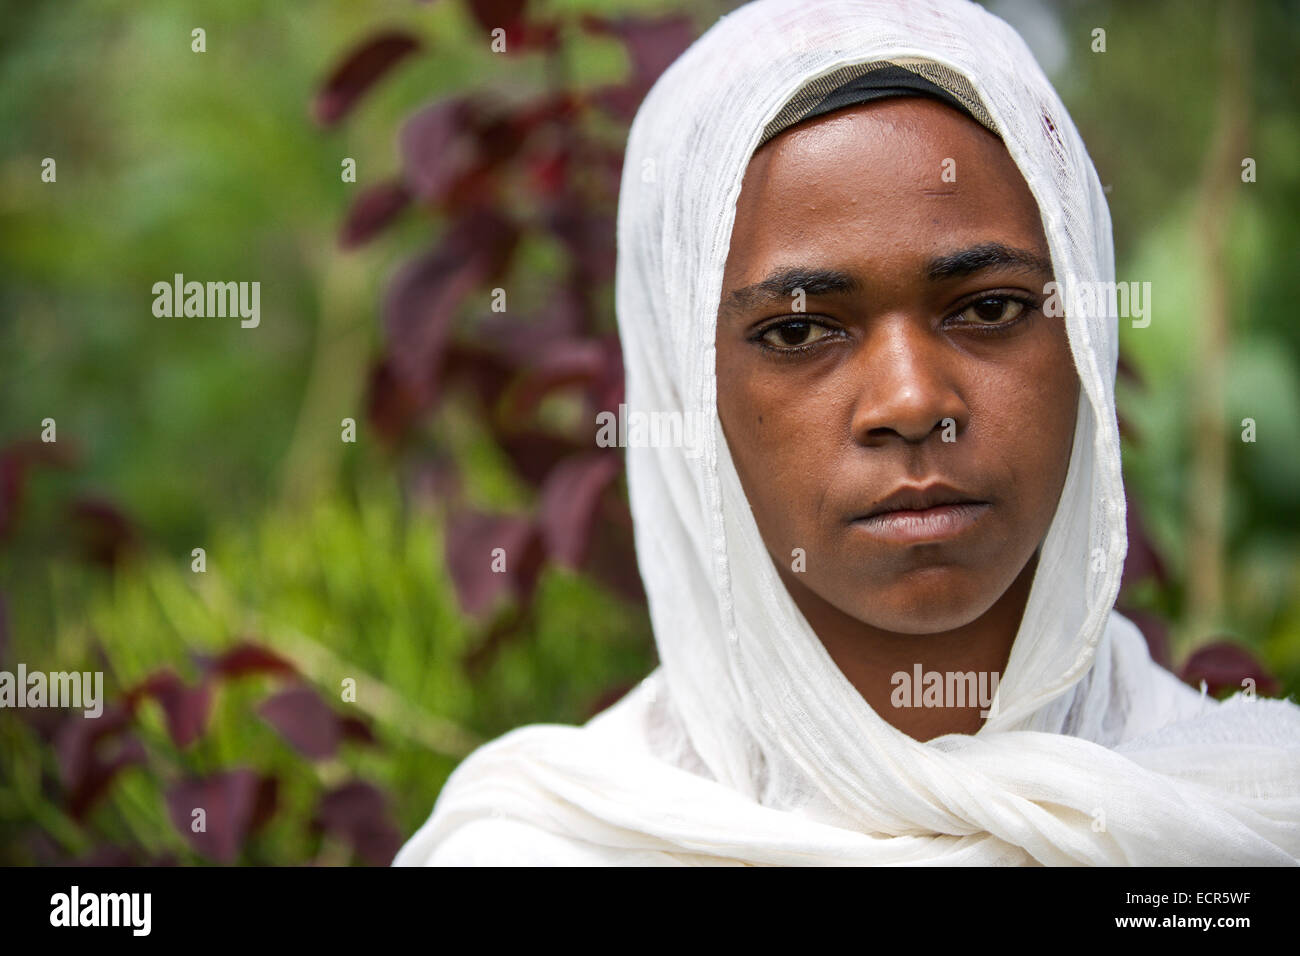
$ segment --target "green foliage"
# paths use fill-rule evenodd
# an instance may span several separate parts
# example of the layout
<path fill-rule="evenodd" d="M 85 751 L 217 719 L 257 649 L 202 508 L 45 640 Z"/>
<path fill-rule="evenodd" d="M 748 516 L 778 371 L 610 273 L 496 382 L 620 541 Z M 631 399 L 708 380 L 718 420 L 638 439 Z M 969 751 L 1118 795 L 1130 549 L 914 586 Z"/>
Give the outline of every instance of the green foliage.
<path fill-rule="evenodd" d="M 469 747 L 526 723 L 581 723 L 608 689 L 633 683 L 654 665 L 648 622 L 580 577 L 552 570 L 541 581 L 535 625 L 499 651 L 483 674 L 472 680 L 461 660 L 485 630 L 461 616 L 447 583 L 436 513 L 402 509 L 399 489 L 391 483 L 371 485 L 355 504 L 349 496 L 332 496 L 301 512 L 274 509 L 255 522 L 224 525 L 207 548 L 207 572 L 192 572 L 190 554 L 149 553 L 113 576 L 61 559 L 37 568 L 5 567 L 6 579 L 21 583 L 25 597 L 12 656 L 50 668 L 92 667 L 107 660 L 106 695 L 111 701 L 161 667 L 173 667 L 191 684 L 198 676 L 192 653 L 215 654 L 243 636 L 256 639 L 292 661 L 345 714 L 353 707 L 373 724 L 378 747 L 345 745 L 337 758 L 314 764 L 299 756 L 255 711 L 270 685 L 267 678 L 248 678 L 219 688 L 210 731 L 185 750 L 174 747 L 156 704 L 143 704 L 142 723 L 151 763 L 126 771 L 81 827 L 57 810 L 54 755 L 12 711 L 0 717 L 0 761 L 17 771 L 0 789 L 0 825 L 6 844 L 18 847 L 33 821 L 60 840 L 67 853 L 79 854 L 104 841 L 197 860 L 168 819 L 162 790 L 184 772 L 202 774 L 244 766 L 275 775 L 281 781 L 283 804 L 268 827 L 249 843 L 243 863 L 301 862 L 339 853 L 305 828 L 323 788 L 356 775 L 389 793 L 394 821 L 408 835 L 425 819 L 444 780 Z M 356 704 L 341 701 L 344 678 L 357 681 Z"/>

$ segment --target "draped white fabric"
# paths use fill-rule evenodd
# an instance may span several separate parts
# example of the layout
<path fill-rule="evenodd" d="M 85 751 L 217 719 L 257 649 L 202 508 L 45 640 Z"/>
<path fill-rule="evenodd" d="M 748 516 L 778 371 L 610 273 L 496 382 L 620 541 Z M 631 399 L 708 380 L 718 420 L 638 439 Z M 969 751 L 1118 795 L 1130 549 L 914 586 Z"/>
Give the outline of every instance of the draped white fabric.
<path fill-rule="evenodd" d="M 806 82 L 848 64 L 913 58 L 947 66 L 968 78 L 1038 202 L 1057 279 L 1114 280 L 1111 222 L 1100 183 L 1075 126 L 1023 41 L 1004 23 L 972 3 L 851 0 L 758 0 L 721 19 L 660 77 L 632 124 L 621 185 L 616 298 L 630 409 L 704 416 L 703 455 L 672 447 L 626 449 L 637 552 L 662 663 L 636 690 L 582 727 L 539 725 L 520 728 L 475 751 L 450 777 L 428 821 L 401 850 L 395 864 L 487 864 L 1292 864 L 1300 863 L 1300 707 L 1286 701 L 1206 698 L 1152 663 L 1138 629 L 1113 610 L 1127 543 L 1114 398 L 1118 320 L 1071 313 L 1065 321 L 1082 389 L 1069 473 L 991 716 L 978 733 L 917 742 L 884 722 L 841 673 L 785 590 L 759 535 L 716 418 L 714 333 L 741 177 L 765 126 Z"/>

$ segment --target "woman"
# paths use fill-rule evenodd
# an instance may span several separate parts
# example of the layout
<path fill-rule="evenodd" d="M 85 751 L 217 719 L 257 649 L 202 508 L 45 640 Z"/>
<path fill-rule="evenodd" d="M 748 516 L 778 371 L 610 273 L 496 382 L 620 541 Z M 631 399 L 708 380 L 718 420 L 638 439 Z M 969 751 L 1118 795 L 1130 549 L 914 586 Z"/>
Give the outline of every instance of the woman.
<path fill-rule="evenodd" d="M 1300 708 L 1286 701 L 1207 699 L 1152 663 L 1137 628 L 1113 610 L 1127 541 L 1113 392 L 1118 321 L 1067 292 L 1114 279 L 1109 212 L 1096 174 L 1071 120 L 1022 41 L 1007 25 L 966 0 L 909 3 L 832 0 L 759 0 L 720 20 L 665 73 L 642 105 L 630 133 L 620 198 L 616 295 L 630 409 L 705 416 L 702 455 L 664 446 L 626 450 L 638 555 L 662 664 L 634 692 L 581 727 L 522 727 L 477 750 L 451 776 L 426 824 L 399 853 L 396 864 L 1294 864 L 1300 861 Z"/>

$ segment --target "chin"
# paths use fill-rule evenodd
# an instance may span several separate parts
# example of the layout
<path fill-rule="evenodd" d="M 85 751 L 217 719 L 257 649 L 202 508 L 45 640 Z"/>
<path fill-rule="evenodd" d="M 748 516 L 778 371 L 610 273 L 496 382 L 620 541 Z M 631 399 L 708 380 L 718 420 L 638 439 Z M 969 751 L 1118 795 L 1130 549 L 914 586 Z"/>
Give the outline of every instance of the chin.
<path fill-rule="evenodd" d="M 917 575 L 909 575 L 906 581 L 885 589 L 869 588 L 856 591 L 853 606 L 841 608 L 869 626 L 897 633 L 920 635 L 943 633 L 971 624 L 988 611 L 1004 591 L 988 587 L 986 582 L 974 580 L 967 574 L 947 569 L 936 569 L 925 576 L 930 580 L 917 580 Z"/>

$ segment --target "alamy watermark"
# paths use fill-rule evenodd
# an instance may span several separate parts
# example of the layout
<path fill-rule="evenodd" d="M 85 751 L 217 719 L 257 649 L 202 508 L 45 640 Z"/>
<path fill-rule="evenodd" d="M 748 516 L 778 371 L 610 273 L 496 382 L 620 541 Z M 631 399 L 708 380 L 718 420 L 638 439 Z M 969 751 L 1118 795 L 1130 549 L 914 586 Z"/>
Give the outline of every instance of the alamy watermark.
<path fill-rule="evenodd" d="M 241 317 L 241 328 L 256 328 L 260 323 L 260 281 L 212 282 L 184 281 L 183 273 L 174 274 L 172 282 L 160 281 L 151 286 L 154 299 L 152 310 L 156 317 Z"/>
<path fill-rule="evenodd" d="M 103 711 L 103 672 L 56 672 L 28 671 L 24 663 L 19 663 L 17 673 L 0 670 L 0 707 L 25 708 L 82 708 L 87 718 L 99 718 Z"/>
<path fill-rule="evenodd" d="M 911 707 L 958 708 L 973 706 L 981 707 L 980 717 L 984 718 L 995 716 L 997 712 L 995 701 L 1000 677 L 998 673 L 985 671 L 947 672 L 923 671 L 921 663 L 915 663 L 912 672 L 898 671 L 891 676 L 891 683 L 894 687 L 890 698 L 892 706 L 899 708 Z"/>
<path fill-rule="evenodd" d="M 597 433 L 596 442 L 599 447 L 634 447 L 683 448 L 687 457 L 693 458 L 701 455 L 704 430 L 707 426 L 705 417 L 700 413 L 672 411 L 629 411 L 626 403 L 620 403 L 617 413 L 605 409 L 596 415 Z"/>
<path fill-rule="evenodd" d="M 56 893 L 51 896 L 50 925 L 54 927 L 130 927 L 134 936 L 148 936 L 151 931 L 151 892 L 81 892 L 79 885 L 71 885 L 69 893 Z"/>
<path fill-rule="evenodd" d="M 1068 314 L 1087 318 L 1098 317 L 1132 318 L 1132 328 L 1146 328 L 1151 324 L 1152 282 L 1123 282 L 1085 281 L 1068 278 L 1064 282 L 1050 281 L 1044 287 L 1045 300 L 1042 309 L 1043 315 L 1051 317 L 1061 317 Z"/>

